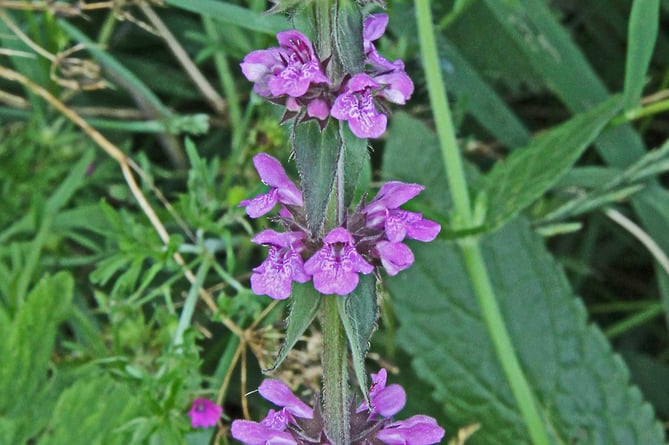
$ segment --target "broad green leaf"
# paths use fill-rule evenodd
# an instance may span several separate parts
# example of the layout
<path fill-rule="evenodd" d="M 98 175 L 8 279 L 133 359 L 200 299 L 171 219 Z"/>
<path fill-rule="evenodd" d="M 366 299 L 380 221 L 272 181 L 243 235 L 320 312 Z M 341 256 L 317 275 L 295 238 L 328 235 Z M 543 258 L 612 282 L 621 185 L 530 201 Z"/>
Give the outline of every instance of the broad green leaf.
<path fill-rule="evenodd" d="M 338 122 L 330 119 L 325 129 L 321 130 L 318 124 L 314 120 L 294 125 L 291 139 L 299 174 L 301 178 L 301 184 L 304 197 L 304 205 L 307 216 L 307 222 L 312 235 L 317 236 L 322 230 L 328 204 L 334 184 L 341 141 L 338 132 Z"/>
<path fill-rule="evenodd" d="M 72 299 L 73 281 L 69 274 L 60 273 L 52 277 L 45 277 L 30 291 L 25 302 L 20 308 L 13 321 L 9 337 L 1 339 L 0 350 L 4 358 L 3 365 L 0 369 L 0 393 L 7 397 L 0 397 L 0 413 L 12 409 L 13 401 L 19 398 L 34 394 L 39 388 L 45 378 L 55 339 L 57 325 L 63 320 L 68 310 Z"/>
<path fill-rule="evenodd" d="M 495 292 L 517 353 L 543 415 L 557 443 L 596 444 L 622 443 L 652 445 L 663 443 L 661 427 L 654 420 L 652 408 L 643 401 L 638 390 L 629 385 L 629 375 L 623 363 L 613 352 L 599 329 L 588 324 L 586 312 L 579 300 L 575 298 L 562 271 L 547 252 L 540 237 L 532 233 L 526 221 L 516 220 L 483 241 L 483 249 Z M 416 258 L 413 267 L 385 281 L 392 297 L 391 301 L 400 326 L 397 336 L 399 344 L 413 358 L 412 365 L 416 372 L 434 388 L 433 396 L 442 406 L 451 430 L 479 422 L 483 427 L 475 435 L 472 444 L 529 443 L 522 419 L 493 348 L 462 259 L 454 244 L 438 240 L 428 244 L 410 243 Z M 386 176 L 409 182 L 421 182 L 426 185 L 425 198 L 444 200 L 434 205 L 441 208 L 447 204 L 447 184 L 444 176 L 426 177 L 424 169 L 405 167 L 439 156 L 437 144 L 421 145 L 421 151 L 407 153 L 402 145 L 388 143 L 382 169 Z M 400 138 L 410 122 L 400 124 L 396 120 L 389 130 L 389 141 Z"/>
<path fill-rule="evenodd" d="M 129 420 L 129 415 L 137 414 L 130 390 L 108 377 L 102 376 L 79 380 L 61 394 L 54 409 L 53 414 L 45 433 L 38 442 L 39 445 L 59 445 L 69 443 L 96 444 L 121 444 L 128 443 L 128 438 L 116 430 Z"/>
<path fill-rule="evenodd" d="M 227 2 L 210 0 L 166 0 L 165 2 L 173 6 L 199 14 L 203 14 L 223 23 L 226 23 L 247 29 L 273 35 L 280 31 L 290 28 L 289 22 L 282 15 L 269 15 L 255 12 Z"/>
<path fill-rule="evenodd" d="M 640 100 L 646 80 L 647 71 L 649 66 L 657 38 L 659 25 L 660 0 L 634 0 L 629 20 L 624 89 L 624 109 L 628 111 L 640 105 Z"/>
<path fill-rule="evenodd" d="M 565 123 L 533 140 L 528 147 L 514 152 L 507 160 L 497 163 L 493 169 L 487 176 L 487 186 L 484 190 L 488 198 L 489 205 L 486 225 L 489 230 L 495 230 L 539 198 L 560 179 L 578 159 L 585 150 L 596 138 L 605 126 L 621 109 L 620 98 L 613 98 L 586 113 L 574 117 Z"/>
<path fill-rule="evenodd" d="M 18 427 L 16 419 L 12 419 L 0 417 L 0 443 L 13 444 L 20 443 L 16 436 Z"/>
<path fill-rule="evenodd" d="M 507 225 L 483 243 L 484 254 L 502 312 L 519 357 L 544 418 L 559 443 L 660 445 L 664 442 L 662 428 L 654 419 L 652 407 L 644 402 L 638 390 L 630 385 L 628 371 L 620 358 L 615 355 L 599 329 L 587 323 L 587 314 L 579 300 L 575 298 L 562 271 L 546 251 L 540 238 L 532 233 L 527 223 L 518 220 Z M 402 322 L 397 337 L 401 347 L 413 356 L 413 366 L 417 373 L 432 384 L 447 416 L 458 426 L 479 421 L 483 426 L 476 436 L 477 444 L 529 443 L 521 417 L 498 361 L 484 324 L 462 260 L 454 245 L 437 241 L 429 244 L 412 244 L 417 261 L 410 269 L 387 281 L 397 318 Z"/>
<path fill-rule="evenodd" d="M 411 182 L 419 183 L 424 185 L 445 183 L 445 173 L 443 163 L 434 161 L 440 156 L 436 149 L 438 142 L 436 134 L 420 121 L 402 112 L 393 115 L 388 132 L 388 140 L 384 153 L 382 174 L 385 180 L 396 180 L 406 177 L 407 173 L 411 172 Z M 445 215 L 450 211 L 451 202 L 448 190 L 440 187 L 427 187 L 420 195 L 420 202 L 424 203 L 426 207 Z"/>
<path fill-rule="evenodd" d="M 4 358 L 0 363 L 0 419 L 6 418 L 16 420 L 13 427 L 16 441 L 20 443 L 40 430 L 46 422 L 52 406 L 50 395 L 52 387 L 47 378 L 58 326 L 68 314 L 72 298 L 73 288 L 73 279 L 68 273 L 60 273 L 53 276 L 44 277 L 31 291 L 11 322 L 2 329 L 3 335 L 0 339 L 0 356 Z"/>
<path fill-rule="evenodd" d="M 371 275 L 361 277 L 357 288 L 350 294 L 337 300 L 338 310 L 344 327 L 351 352 L 354 371 L 365 400 L 368 401 L 368 395 L 365 359 L 369 346 L 378 315 L 378 307 L 376 297 L 376 291 L 375 278 Z"/>
<path fill-rule="evenodd" d="M 463 105 L 468 113 L 472 115 L 481 125 L 503 143 L 513 149 L 527 144 L 531 136 L 529 132 L 501 98 L 479 74 L 457 49 L 452 42 L 438 38 L 439 52 L 446 58 L 442 63 L 442 72 L 448 89 L 458 99 L 458 103 Z"/>
<path fill-rule="evenodd" d="M 344 206 L 347 207 L 351 204 L 362 172 L 364 167 L 369 165 L 368 141 L 357 137 L 352 133 L 346 124 L 340 123 L 339 128 L 340 135 L 343 145 L 345 185 L 344 186 Z"/>
<path fill-rule="evenodd" d="M 546 84 L 572 112 L 579 112 L 598 102 L 605 100 L 608 94 L 605 85 L 598 78 L 566 30 L 553 15 L 545 2 L 541 0 L 519 0 L 521 7 L 513 8 L 503 2 L 492 0 L 486 0 L 485 4 L 494 12 L 499 24 L 515 41 L 518 48 L 522 49 L 533 67 L 545 80 Z M 646 230 L 665 251 L 669 251 L 669 234 L 666 229 L 669 224 L 669 213 L 657 210 L 669 208 L 669 194 L 666 189 L 653 185 L 636 195 L 632 200 L 633 207 Z M 621 125 L 605 131 L 598 139 L 595 146 L 598 152 L 609 165 L 620 168 L 624 168 L 633 163 L 646 152 L 640 136 L 628 125 Z M 660 285 L 665 300 L 669 301 L 669 288 Z"/>
<path fill-rule="evenodd" d="M 316 317 L 321 301 L 321 296 L 313 287 L 312 283 L 301 284 L 297 283 L 293 283 L 293 290 L 290 299 L 290 313 L 288 317 L 285 337 L 284 342 L 279 351 L 272 367 L 263 372 L 271 372 L 277 369 L 283 362 L 290 351 L 308 328 Z"/>
<path fill-rule="evenodd" d="M 567 29 L 562 26 L 552 13 L 545 2 L 541 0 L 519 0 L 517 6 L 494 0 L 487 0 L 480 5 L 489 9 L 500 27 L 493 27 L 498 33 L 502 32 L 510 36 L 515 43 L 516 49 L 521 51 L 532 70 L 542 78 L 546 86 L 574 113 L 583 112 L 608 99 L 609 93 L 571 37 Z M 597 148 L 608 163 L 618 167 L 634 162 L 643 152 L 644 148 L 640 139 L 631 127 L 622 125 L 607 131 L 599 138 Z"/>

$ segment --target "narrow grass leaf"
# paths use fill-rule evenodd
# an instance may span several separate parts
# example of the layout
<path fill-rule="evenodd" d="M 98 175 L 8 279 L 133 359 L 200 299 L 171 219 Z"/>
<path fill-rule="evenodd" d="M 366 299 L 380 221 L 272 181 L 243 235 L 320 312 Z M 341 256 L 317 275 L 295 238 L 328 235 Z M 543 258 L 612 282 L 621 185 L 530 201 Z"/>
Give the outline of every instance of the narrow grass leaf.
<path fill-rule="evenodd" d="M 289 22 L 282 15 L 269 15 L 252 11 L 248 9 L 227 2 L 210 0 L 165 0 L 165 3 L 192 12 L 210 17 L 220 22 L 238 26 L 250 30 L 273 35 L 280 31 L 290 28 Z"/>
<path fill-rule="evenodd" d="M 646 76 L 658 35 L 660 4 L 659 0 L 634 0 L 629 20 L 624 87 L 624 111 L 628 111 L 640 105 L 640 100 L 646 80 Z"/>
<path fill-rule="evenodd" d="M 565 123 L 546 133 L 537 137 L 526 148 L 516 151 L 505 161 L 497 163 L 487 177 L 485 193 L 487 194 L 489 204 L 486 228 L 493 230 L 497 229 L 539 198 L 565 174 L 587 148 L 597 137 L 605 126 L 621 109 L 620 98 L 613 98 L 587 112 L 576 116 Z"/>

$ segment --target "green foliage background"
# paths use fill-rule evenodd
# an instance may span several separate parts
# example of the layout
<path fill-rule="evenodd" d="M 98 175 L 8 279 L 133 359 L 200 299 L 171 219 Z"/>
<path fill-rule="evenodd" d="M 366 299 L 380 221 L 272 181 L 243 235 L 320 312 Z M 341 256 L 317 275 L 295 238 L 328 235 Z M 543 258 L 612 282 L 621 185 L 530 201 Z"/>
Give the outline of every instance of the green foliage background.
<path fill-rule="evenodd" d="M 139 188 L 132 190 L 117 162 L 27 84 L 0 76 L 0 444 L 124 443 L 177 444 L 231 443 L 226 427 L 246 412 L 258 420 L 269 407 L 253 391 L 262 379 L 261 370 L 274 366 L 284 338 L 298 350 L 281 350 L 276 374 L 308 396 L 319 385 L 319 334 L 317 328 L 281 324 L 292 308 L 251 294 L 247 278 L 265 253 L 248 239 L 269 223 L 248 220 L 236 204 L 262 190 L 249 159 L 261 150 L 283 160 L 291 176 L 316 174 L 324 187 L 307 192 L 325 208 L 332 171 L 305 171 L 309 150 L 299 150 L 292 161 L 287 128 L 277 125 L 282 111 L 254 96 L 237 66 L 247 52 L 275 44 L 273 33 L 291 26 L 286 16 L 263 14 L 270 5 L 263 1 L 165 0 L 165 5 L 115 1 L 113 9 L 78 10 L 72 2 L 24 2 L 26 9 L 0 3 L 0 65 L 39 86 L 80 115 L 128 157 Z M 346 166 L 348 175 L 360 176 L 358 190 L 345 190 L 353 203 L 382 180 L 398 179 L 427 185 L 413 209 L 443 224 L 438 242 L 413 245 L 416 265 L 396 277 L 383 279 L 380 319 L 370 347 L 367 370 L 398 369 L 389 380 L 406 386 L 409 402 L 402 414 L 423 413 L 436 417 L 452 439 L 466 426 L 481 424 L 467 444 L 529 443 L 526 430 L 494 351 L 456 244 L 468 235 L 479 236 L 502 313 L 554 444 L 665 444 L 669 404 L 669 269 L 664 263 L 669 247 L 668 153 L 666 116 L 669 76 L 668 1 L 464 0 L 433 2 L 439 56 L 476 206 L 477 228 L 466 233 L 457 230 L 427 94 L 412 1 L 388 0 L 389 28 L 378 49 L 389 59 L 403 58 L 417 90 L 406 108 L 391 115 L 389 133 L 352 153 L 359 162 Z M 218 399 L 225 412 L 218 428 L 194 431 L 186 414 L 194 397 Z M 360 341 L 353 353 L 364 356 L 369 332 L 350 324 Z M 313 138 L 351 138 L 330 125 L 321 135 L 314 126 Z M 184 69 L 173 48 L 180 47 L 194 65 Z M 290 315 L 306 323 L 314 318 L 316 308 Z M 341 301 L 344 312 L 370 301 Z M 622 227 L 612 215 L 623 215 L 637 224 Z M 149 218 L 149 208 L 164 227 L 167 238 Z M 308 298 L 311 291 L 303 289 L 294 298 Z M 67 52 L 80 42 L 86 49 Z"/>

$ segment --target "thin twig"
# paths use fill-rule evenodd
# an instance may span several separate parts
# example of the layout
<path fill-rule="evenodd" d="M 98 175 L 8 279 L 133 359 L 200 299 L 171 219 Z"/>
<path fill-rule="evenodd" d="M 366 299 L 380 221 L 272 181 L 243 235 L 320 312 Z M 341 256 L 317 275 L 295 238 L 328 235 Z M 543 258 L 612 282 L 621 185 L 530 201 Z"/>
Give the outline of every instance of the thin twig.
<path fill-rule="evenodd" d="M 610 208 L 605 210 L 605 214 L 612 220 L 618 224 L 626 230 L 644 245 L 668 276 L 669 276 L 669 259 L 665 253 L 652 237 L 647 234 L 643 229 L 620 212 L 614 209 Z"/>
<path fill-rule="evenodd" d="M 241 368 L 240 372 L 241 376 L 240 382 L 241 386 L 241 397 L 242 411 L 245 419 L 249 420 L 251 418 L 248 407 L 248 400 L 246 396 L 247 370 L 247 358 L 246 347 L 242 348 L 241 361 Z"/>
<path fill-rule="evenodd" d="M 226 109 L 226 104 L 223 98 L 219 95 L 193 62 L 169 29 L 149 5 L 142 3 L 140 8 L 165 41 L 170 50 L 208 102 L 218 114 L 224 114 Z"/>
<path fill-rule="evenodd" d="M 0 10 L 0 18 L 13 33 L 23 42 L 34 51 L 43 57 L 51 61 L 51 62 L 55 62 L 56 56 L 52 54 L 37 44 L 29 38 L 26 34 L 22 32 L 20 28 L 16 26 L 13 22 L 4 12 L 5 11 Z"/>
<path fill-rule="evenodd" d="M 280 300 L 273 300 L 261 313 L 257 318 L 249 327 L 246 331 L 254 330 L 261 321 L 280 303 Z"/>
<path fill-rule="evenodd" d="M 228 370 L 225 376 L 218 393 L 217 398 L 217 404 L 221 405 L 231 379 L 233 372 L 238 361 L 241 356 L 242 350 L 246 347 L 246 343 L 243 339 L 239 339 L 241 340 L 229 365 Z"/>

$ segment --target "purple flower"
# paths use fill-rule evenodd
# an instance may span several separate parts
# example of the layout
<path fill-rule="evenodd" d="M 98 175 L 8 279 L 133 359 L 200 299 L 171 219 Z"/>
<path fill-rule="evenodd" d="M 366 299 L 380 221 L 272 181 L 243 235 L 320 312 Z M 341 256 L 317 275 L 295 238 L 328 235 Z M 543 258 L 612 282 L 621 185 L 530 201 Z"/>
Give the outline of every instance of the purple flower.
<path fill-rule="evenodd" d="M 259 217 L 269 212 L 278 202 L 285 205 L 302 206 L 303 202 L 301 192 L 297 187 L 288 177 L 284 169 L 279 161 L 270 155 L 263 153 L 258 153 L 253 159 L 255 167 L 262 181 L 271 188 L 267 193 L 259 195 L 252 199 L 241 201 L 239 205 L 245 207 L 248 215 L 253 218 Z"/>
<path fill-rule="evenodd" d="M 311 85 L 321 83 L 330 84 L 329 80 L 322 70 L 312 44 L 306 36 L 294 29 L 277 33 L 277 37 L 280 47 L 254 51 L 247 55 L 241 65 L 242 70 L 247 79 L 255 83 L 254 90 L 261 96 L 280 96 L 301 97 L 306 93 Z"/>
<path fill-rule="evenodd" d="M 377 95 L 391 102 L 404 105 L 413 93 L 414 87 L 413 83 L 404 70 L 404 64 L 401 60 L 397 60 L 392 63 L 379 54 L 372 42 L 380 38 L 385 31 L 388 22 L 388 18 L 387 14 L 373 14 L 366 17 L 363 23 L 363 42 L 366 62 L 372 69 L 370 74 L 378 84 L 382 86 Z"/>
<path fill-rule="evenodd" d="M 406 395 L 402 387 L 396 384 L 386 385 L 387 372 L 382 368 L 378 374 L 372 374 L 372 383 L 369 393 L 372 404 L 371 410 L 364 403 L 357 408 L 351 404 L 350 422 L 351 443 L 360 444 L 389 444 L 431 445 L 439 442 L 444 436 L 444 431 L 432 417 L 417 415 L 403 421 L 395 421 L 392 417 L 405 405 Z M 292 445 L 309 443 L 325 445 L 330 445 L 324 430 L 324 425 L 320 404 L 317 399 L 313 409 L 293 395 L 288 386 L 279 381 L 268 379 L 263 382 L 259 388 L 259 392 L 263 397 L 281 407 L 279 411 L 270 409 L 266 417 L 260 422 L 241 420 L 233 421 L 231 429 L 232 437 L 248 445 Z"/>
<path fill-rule="evenodd" d="M 284 383 L 278 380 L 270 379 L 265 379 L 258 389 L 259 393 L 267 400 L 283 408 L 289 413 L 297 417 L 309 419 L 313 418 L 313 409 L 294 395 L 289 387 Z"/>
<path fill-rule="evenodd" d="M 380 258 L 382 265 L 389 275 L 392 276 L 409 267 L 414 263 L 414 256 L 411 250 L 405 244 L 398 242 L 380 241 L 375 245 L 374 253 Z"/>
<path fill-rule="evenodd" d="M 417 184 L 409 184 L 399 181 L 389 181 L 384 183 L 375 197 L 363 210 L 368 216 L 368 225 L 371 218 L 375 223 L 380 215 L 381 217 L 380 223 L 385 219 L 385 211 L 388 209 L 396 209 L 416 196 L 424 189 L 424 186 Z"/>
<path fill-rule="evenodd" d="M 323 247 L 304 263 L 304 271 L 313 276 L 314 288 L 324 294 L 331 294 L 346 295 L 350 293 L 356 288 L 359 281 L 358 273 L 369 274 L 375 268 L 370 264 L 357 252 L 352 235 L 344 227 L 338 227 L 329 232 L 323 239 Z"/>
<path fill-rule="evenodd" d="M 333 117 L 339 120 L 348 121 L 350 128 L 354 135 L 360 138 L 376 138 L 381 136 L 385 132 L 387 124 L 387 117 L 378 111 L 374 103 L 374 90 L 378 89 L 382 86 L 369 76 L 365 74 L 361 73 L 355 75 L 348 81 L 345 91 L 336 98 L 330 112 Z"/>
<path fill-rule="evenodd" d="M 390 445 L 430 445 L 440 442 L 445 433 L 444 429 L 439 426 L 434 418 L 422 415 L 415 415 L 406 420 L 394 422 L 387 425 L 382 429 L 376 433 L 376 438 L 385 444 Z"/>
<path fill-rule="evenodd" d="M 298 443 L 289 432 L 285 432 L 285 425 L 283 429 L 277 429 L 269 425 L 264 421 L 260 423 L 244 420 L 234 420 L 231 427 L 231 433 L 232 437 L 248 445 L 297 445 Z M 265 420 L 278 414 L 274 410 L 270 410 L 270 412 Z"/>
<path fill-rule="evenodd" d="M 285 66 L 281 56 L 281 51 L 277 48 L 270 48 L 266 50 L 257 50 L 247 54 L 243 61 L 240 65 L 243 73 L 248 80 L 254 83 L 254 91 L 261 96 L 266 97 L 271 94 L 268 84 L 269 79 L 273 77 L 275 72 L 280 71 Z"/>
<path fill-rule="evenodd" d="M 397 70 L 375 76 L 374 80 L 382 86 L 382 87 L 376 95 L 393 103 L 404 105 L 411 96 L 413 92 L 414 88 L 413 82 L 403 70 Z"/>
<path fill-rule="evenodd" d="M 398 207 L 414 197 L 424 189 L 423 185 L 415 184 L 408 184 L 398 181 L 390 181 L 383 185 L 376 196 L 362 211 L 367 214 L 367 226 L 376 229 L 383 227 L 387 240 L 393 243 L 399 243 L 406 237 L 426 242 L 434 240 L 442 228 L 439 224 L 431 220 L 423 219 L 422 214 L 403 210 Z M 398 253 L 386 252 L 388 260 L 392 254 L 397 260 Z M 395 263 L 395 259 L 390 261 Z M 396 263 L 399 267 L 401 263 Z"/>
<path fill-rule="evenodd" d="M 294 445 L 299 444 L 290 432 L 286 431 L 289 424 L 296 425 L 296 419 L 312 419 L 314 415 L 313 409 L 295 396 L 287 385 L 280 381 L 271 379 L 265 379 L 258 389 L 259 393 L 266 399 L 283 408 L 278 411 L 270 409 L 267 415 L 260 423 L 243 420 L 234 420 L 231 429 L 232 437 L 248 445 Z"/>
<path fill-rule="evenodd" d="M 291 292 L 291 285 L 292 281 L 303 283 L 310 281 L 310 276 L 305 273 L 302 257 L 300 253 L 304 246 L 303 241 L 306 235 L 302 232 L 287 232 L 281 233 L 268 229 L 261 232 L 252 239 L 253 243 L 268 245 L 269 251 L 266 260 L 259 266 L 254 269 L 250 279 L 252 291 L 259 295 L 267 295 L 272 298 L 280 300 L 288 298 Z"/>
<path fill-rule="evenodd" d="M 307 108 L 307 115 L 314 118 L 318 119 L 322 121 L 326 120 L 329 115 L 330 111 L 330 105 L 324 100 L 319 98 L 315 98 L 308 103 Z"/>
<path fill-rule="evenodd" d="M 403 63 L 400 60 L 398 65 L 392 63 L 379 54 L 372 42 L 379 39 L 384 33 L 388 23 L 388 14 L 371 14 L 364 19 L 363 26 L 363 47 L 366 58 L 366 62 L 372 66 L 376 71 L 385 71 L 399 69 L 404 69 Z"/>
<path fill-rule="evenodd" d="M 191 424 L 194 429 L 199 427 L 206 428 L 216 425 L 222 413 L 222 408 L 208 399 L 199 398 L 194 400 L 191 408 L 188 414 L 191 419 Z"/>
<path fill-rule="evenodd" d="M 383 417 L 391 417 L 399 412 L 403 408 L 406 403 L 406 394 L 403 388 L 397 384 L 386 386 L 387 376 L 387 371 L 383 368 L 376 374 L 371 374 L 372 383 L 369 390 L 369 396 L 371 403 L 371 410 L 364 401 L 358 408 L 356 412 L 361 412 L 369 409 L 371 418 L 374 419 L 379 415 Z"/>
<path fill-rule="evenodd" d="M 438 223 L 430 220 L 423 219 L 422 214 L 398 209 L 388 209 L 385 221 L 385 232 L 389 241 L 396 243 L 400 242 L 406 237 L 426 242 L 434 240 L 442 228 Z"/>

